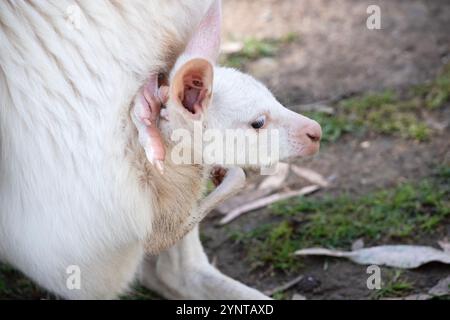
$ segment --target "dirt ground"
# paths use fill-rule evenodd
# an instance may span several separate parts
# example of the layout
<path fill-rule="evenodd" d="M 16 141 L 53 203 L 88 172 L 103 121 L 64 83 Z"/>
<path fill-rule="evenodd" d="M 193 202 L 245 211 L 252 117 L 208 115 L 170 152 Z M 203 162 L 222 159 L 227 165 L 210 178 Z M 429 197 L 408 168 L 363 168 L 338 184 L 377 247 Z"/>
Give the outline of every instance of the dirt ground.
<path fill-rule="evenodd" d="M 224 40 L 241 40 L 249 37 L 264 38 L 278 38 L 290 33 L 298 34 L 298 39 L 274 58 L 261 59 L 251 63 L 248 67 L 248 71 L 268 85 L 281 100 L 289 105 L 308 102 L 365 91 L 402 87 L 426 81 L 436 74 L 443 62 L 448 61 L 450 49 L 450 3 L 445 0 L 400 0 L 396 1 L 326 0 L 305 1 L 299 0 L 263 0 L 259 1 L 239 0 L 224 0 Z M 367 10 L 368 5 L 379 5 L 381 12 L 381 30 L 370 30 L 366 28 Z"/>
<path fill-rule="evenodd" d="M 224 36 L 227 41 L 243 40 L 250 37 L 263 38 L 277 38 L 292 32 L 297 34 L 298 38 L 277 53 L 275 57 L 264 57 L 246 64 L 245 69 L 268 85 L 282 102 L 289 106 L 309 103 L 320 100 L 333 99 L 369 92 L 390 89 L 401 91 L 415 84 L 425 83 L 435 77 L 444 64 L 448 63 L 450 56 L 450 1 L 357 1 L 349 0 L 327 1 L 297 1 L 293 0 L 273 1 L 224 0 L 225 29 Z M 429 176 L 436 165 L 450 162 L 450 147 L 449 130 L 450 114 L 447 107 L 436 119 L 443 122 L 446 129 L 425 144 L 377 134 L 349 135 L 324 147 L 317 157 L 296 162 L 326 176 L 335 175 L 336 179 L 331 187 L 312 196 L 316 198 L 346 194 L 356 196 L 395 185 L 404 181 L 417 181 Z M 299 293 L 310 299 L 370 299 L 372 292 L 366 288 L 366 268 L 347 261 L 321 258 L 310 258 L 303 260 L 303 266 L 293 273 L 275 272 L 269 268 L 253 269 L 246 256 L 246 247 L 230 239 L 230 230 L 250 230 L 273 219 L 267 209 L 252 212 L 231 223 L 229 227 L 216 227 L 220 214 L 211 215 L 203 225 L 203 230 L 207 251 L 223 272 L 262 290 L 267 290 L 287 282 L 300 274 L 305 278 L 284 297 L 289 299 L 293 293 Z M 436 264 L 432 264 L 405 273 L 405 277 L 414 283 L 414 292 L 425 292 L 440 279 L 450 274 L 450 267 Z M 368 30 L 365 25 L 367 16 L 366 9 L 369 4 L 379 4 L 383 20 L 381 30 Z M 447 222 L 438 233 L 420 239 L 420 244 L 433 245 L 442 237 L 450 235 L 450 226 Z M 370 147 L 364 149 L 361 145 L 363 141 L 369 141 Z"/>

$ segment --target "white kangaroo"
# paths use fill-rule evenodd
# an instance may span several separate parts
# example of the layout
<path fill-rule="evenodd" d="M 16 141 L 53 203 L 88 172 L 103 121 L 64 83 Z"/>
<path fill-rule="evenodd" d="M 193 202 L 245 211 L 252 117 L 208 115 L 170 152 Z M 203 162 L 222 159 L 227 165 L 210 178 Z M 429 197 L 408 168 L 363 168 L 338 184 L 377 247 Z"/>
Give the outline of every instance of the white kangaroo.
<path fill-rule="evenodd" d="M 161 120 L 159 126 L 167 156 L 176 146 L 169 136 L 181 127 L 192 133 L 194 121 L 201 121 L 204 128 L 221 130 L 258 127 L 279 130 L 281 158 L 312 154 L 318 150 L 321 132 L 318 123 L 282 107 L 266 88 L 251 77 L 232 70 L 213 66 L 220 44 L 220 1 L 129 1 L 125 2 L 69 1 L 24 2 L 0 1 L 0 208 L 0 259 L 13 265 L 46 289 L 64 298 L 77 299 L 100 299 L 115 298 L 126 290 L 136 276 L 145 286 L 168 298 L 201 299 L 266 299 L 265 295 L 226 276 L 210 265 L 199 240 L 198 223 L 216 204 L 239 190 L 245 182 L 245 176 L 240 168 L 232 167 L 218 188 L 204 199 L 203 192 L 210 167 L 203 165 L 176 165 L 168 155 L 163 162 L 164 173 L 150 164 L 152 152 L 147 150 L 151 140 L 146 115 L 152 114 L 140 92 L 145 83 L 155 83 L 155 75 L 170 70 L 167 115 L 169 121 Z M 72 265 L 80 271 L 80 287 L 67 286 Z M 68 13 L 78 12 L 80 20 L 73 26 L 66 20 Z"/>

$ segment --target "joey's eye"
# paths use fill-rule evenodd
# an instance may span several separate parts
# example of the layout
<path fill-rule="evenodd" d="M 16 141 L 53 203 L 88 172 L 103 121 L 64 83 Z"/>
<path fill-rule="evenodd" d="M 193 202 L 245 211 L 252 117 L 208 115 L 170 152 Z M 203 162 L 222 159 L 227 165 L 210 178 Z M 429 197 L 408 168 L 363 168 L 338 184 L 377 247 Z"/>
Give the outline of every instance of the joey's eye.
<path fill-rule="evenodd" d="M 255 121 L 251 123 L 252 128 L 256 129 L 260 129 L 261 128 L 265 125 L 266 119 L 265 115 L 261 116 L 255 120 Z"/>

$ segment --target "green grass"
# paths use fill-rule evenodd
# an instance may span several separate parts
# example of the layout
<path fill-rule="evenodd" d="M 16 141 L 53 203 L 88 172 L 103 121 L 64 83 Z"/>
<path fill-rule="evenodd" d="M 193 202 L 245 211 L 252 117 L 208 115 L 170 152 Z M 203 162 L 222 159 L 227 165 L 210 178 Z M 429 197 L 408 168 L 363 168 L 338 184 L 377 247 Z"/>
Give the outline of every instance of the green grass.
<path fill-rule="evenodd" d="M 442 107 L 446 102 L 450 101 L 450 64 L 448 64 L 437 78 L 432 84 L 425 88 L 423 92 L 425 97 L 426 104 L 430 109 L 434 109 Z"/>
<path fill-rule="evenodd" d="M 344 115 L 357 126 L 362 128 L 365 127 L 370 130 L 377 133 L 402 137 L 403 138 L 414 139 L 420 141 L 429 140 L 431 129 L 420 119 L 419 112 L 423 103 L 416 97 L 406 100 L 399 100 L 392 91 L 386 91 L 379 94 L 372 94 L 357 98 L 350 99 L 342 101 L 340 105 L 343 109 Z"/>
<path fill-rule="evenodd" d="M 245 243 L 248 249 L 248 257 L 252 264 L 252 269 L 254 269 L 266 265 L 270 265 L 279 270 L 290 270 L 299 266 L 300 261 L 291 254 L 296 248 L 296 243 L 293 239 L 294 234 L 294 229 L 287 220 L 276 225 L 270 224 L 264 224 L 249 232 L 234 231 L 231 236 L 234 241 Z"/>
<path fill-rule="evenodd" d="M 275 269 L 289 271 L 296 269 L 300 266 L 300 259 L 291 254 L 297 249 L 313 246 L 322 246 L 330 248 L 348 248 L 354 240 L 362 237 L 367 241 L 397 241 L 413 239 L 424 234 L 430 234 L 436 231 L 444 220 L 450 218 L 450 185 L 445 177 L 448 173 L 448 165 L 439 170 L 435 179 L 415 184 L 405 183 L 391 189 L 374 192 L 355 199 L 348 196 L 342 196 L 335 198 L 314 199 L 296 198 L 274 204 L 270 208 L 279 221 L 263 225 L 247 233 L 235 232 L 234 239 L 243 243 L 247 249 L 248 256 L 254 267 L 271 266 Z"/>
<path fill-rule="evenodd" d="M 51 296 L 42 290 L 30 280 L 22 275 L 22 274 L 9 266 L 4 264 L 0 264 L 0 299 L 34 299 L 51 298 Z"/>
<path fill-rule="evenodd" d="M 361 111 L 363 112 L 374 108 L 378 108 L 384 105 L 393 104 L 397 102 L 394 92 L 390 90 L 385 91 L 377 94 L 368 94 L 361 97 L 355 98 L 350 98 L 342 101 L 341 104 L 344 108 L 357 111 Z"/>
<path fill-rule="evenodd" d="M 206 187 L 204 193 L 205 193 L 204 195 L 205 197 L 213 191 L 216 187 L 211 179 L 208 179 L 206 185 Z"/>
<path fill-rule="evenodd" d="M 431 234 L 439 230 L 439 226 L 450 218 L 450 164 L 439 166 L 431 180 L 416 183 L 406 183 L 386 190 L 373 192 L 358 198 L 346 196 L 320 199 L 297 198 L 277 203 L 270 207 L 277 221 L 259 226 L 248 232 L 234 231 L 231 238 L 243 244 L 253 268 L 269 266 L 276 270 L 285 271 L 297 270 L 301 265 L 301 258 L 291 255 L 295 250 L 311 246 L 318 246 L 348 248 L 353 241 L 362 237 L 367 241 L 412 240 L 425 234 Z M 52 298 L 19 272 L 5 265 L 0 265 L 0 299 L 29 299 Z M 122 299 L 140 299 L 157 298 L 154 293 L 136 285 L 130 293 L 122 297 Z M 378 296 L 379 298 L 410 289 L 400 281 L 390 281 Z"/>
<path fill-rule="evenodd" d="M 278 292 L 274 294 L 273 293 L 272 298 L 275 300 L 289 300 L 289 296 L 288 295 L 286 292 Z"/>
<path fill-rule="evenodd" d="M 432 131 L 420 117 L 420 111 L 424 103 L 417 98 L 406 100 L 399 100 L 392 91 L 386 91 L 381 93 L 369 94 L 359 97 L 347 99 L 340 102 L 338 108 L 338 114 L 332 115 L 316 112 L 306 114 L 320 123 L 323 129 L 323 142 L 333 142 L 339 139 L 343 134 L 366 131 L 420 141 L 425 141 L 429 139 Z"/>
<path fill-rule="evenodd" d="M 287 44 L 291 43 L 297 39 L 297 35 L 294 33 L 289 33 L 284 36 L 279 38 L 271 38 L 265 39 L 249 38 L 244 40 L 242 49 L 238 52 L 237 52 L 223 56 L 221 60 L 221 64 L 230 67 L 234 68 L 241 69 L 248 63 L 264 57 L 272 57 L 276 55 L 281 47 Z"/>
<path fill-rule="evenodd" d="M 0 264 L 0 300 L 9 299 L 21 299 L 19 300 L 28 299 L 55 299 L 54 296 L 41 289 L 29 279 L 21 273 L 7 265 L 3 264 Z M 151 291 L 139 285 L 135 284 L 128 293 L 119 298 L 126 300 L 147 300 L 160 299 L 160 297 Z"/>
<path fill-rule="evenodd" d="M 381 285 L 381 289 L 374 291 L 373 298 L 376 299 L 388 298 L 397 297 L 402 297 L 408 295 L 414 290 L 413 283 L 403 278 L 403 270 L 393 270 L 391 271 L 387 271 L 382 277 L 388 277 L 388 281 L 382 281 Z"/>
<path fill-rule="evenodd" d="M 322 142 L 325 143 L 335 142 L 345 134 L 355 132 L 360 128 L 353 122 L 348 120 L 345 116 L 339 115 L 331 115 L 326 113 L 318 112 L 305 112 L 304 115 L 319 122 L 322 128 Z"/>
<path fill-rule="evenodd" d="M 123 300 L 157 300 L 162 298 L 158 296 L 158 295 L 142 286 L 138 284 L 134 284 L 131 289 L 127 294 L 121 296 L 120 299 Z"/>
<path fill-rule="evenodd" d="M 370 93 L 340 101 L 336 107 L 337 113 L 332 115 L 319 112 L 308 112 L 304 114 L 316 120 L 321 124 L 323 131 L 323 142 L 334 142 L 347 133 L 355 133 L 367 131 L 391 136 L 414 140 L 421 142 L 429 140 L 433 132 L 424 120 L 421 114 L 423 110 L 432 110 L 441 108 L 450 101 L 450 64 L 447 64 L 439 74 L 431 83 L 412 87 L 407 97 L 399 97 L 392 89 L 377 93 Z M 245 41 L 241 51 L 223 57 L 221 63 L 227 66 L 242 69 L 248 63 L 263 57 L 270 57 L 275 56 L 281 47 L 296 40 L 297 34 L 289 34 L 278 39 L 261 39 L 250 38 Z"/>
<path fill-rule="evenodd" d="M 407 97 L 401 98 L 391 90 L 378 93 L 372 93 L 339 101 L 337 108 L 337 113 L 333 115 L 317 112 L 310 112 L 305 115 L 317 120 L 323 127 L 323 142 L 334 142 L 344 134 L 367 131 L 414 140 L 421 142 L 429 140 L 433 130 L 426 124 L 421 115 L 421 110 L 441 108 L 450 101 L 450 65 L 449 63 L 431 84 L 417 86 L 411 89 Z"/>

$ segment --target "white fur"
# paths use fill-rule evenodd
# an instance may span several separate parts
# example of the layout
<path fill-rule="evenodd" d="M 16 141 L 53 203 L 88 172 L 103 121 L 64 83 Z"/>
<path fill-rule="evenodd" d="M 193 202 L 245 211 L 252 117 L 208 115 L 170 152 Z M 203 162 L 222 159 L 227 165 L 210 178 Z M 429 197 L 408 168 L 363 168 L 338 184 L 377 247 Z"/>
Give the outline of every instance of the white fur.
<path fill-rule="evenodd" d="M 140 281 L 169 298 L 234 298 L 241 299 L 266 298 L 261 293 L 223 275 L 210 265 L 199 241 L 197 227 L 174 246 L 170 247 L 183 233 L 172 236 L 178 226 L 196 216 L 202 216 L 218 202 L 237 191 L 242 184 L 239 173 L 218 192 L 196 204 L 201 196 L 206 169 L 191 167 L 175 167 L 169 163 L 166 175 L 162 176 L 150 168 L 137 142 L 137 134 L 128 116 L 132 101 L 148 75 L 169 70 L 212 1 L 195 0 L 177 1 L 171 0 L 159 1 L 137 0 L 117 1 L 54 1 L 41 2 L 0 1 L 0 233 L 0 258 L 16 267 L 45 288 L 65 298 L 114 298 L 126 290 L 138 271 Z M 255 102 L 267 102 L 251 110 L 242 111 L 232 98 L 234 90 L 242 90 L 216 77 L 217 96 L 207 115 L 207 125 L 222 129 L 246 123 L 266 108 L 284 124 L 293 115 L 284 109 L 261 84 L 233 71 L 224 71 L 223 79 L 243 77 L 243 85 L 252 87 L 249 92 L 265 96 Z M 81 268 L 81 290 L 69 290 L 66 285 L 67 269 L 72 264 Z M 72 28 L 66 19 L 67 8 L 76 2 L 83 16 L 79 30 Z M 299 154 L 297 149 L 285 155 Z M 286 130 L 286 141 L 292 138 Z M 224 110 L 231 103 L 234 109 Z M 145 250 L 154 254 L 145 256 Z"/>
<path fill-rule="evenodd" d="M 151 199 L 140 190 L 131 168 L 122 155 L 126 149 L 126 137 L 122 136 L 121 119 L 128 110 L 132 98 L 150 72 L 166 68 L 170 61 L 164 61 L 168 38 L 181 49 L 211 2 L 194 0 L 184 2 L 135 0 L 124 2 L 77 1 L 84 18 L 80 30 L 71 28 L 66 19 L 67 8 L 75 2 L 58 0 L 41 2 L 0 2 L 0 67 L 1 99 L 0 126 L 1 147 L 0 172 L 0 257 L 15 266 L 49 290 L 69 298 L 101 298 L 114 297 L 127 287 L 142 256 L 142 241 L 149 229 L 152 209 Z M 70 265 L 79 265 L 82 271 L 82 290 L 69 291 L 66 287 L 66 268 Z"/>

